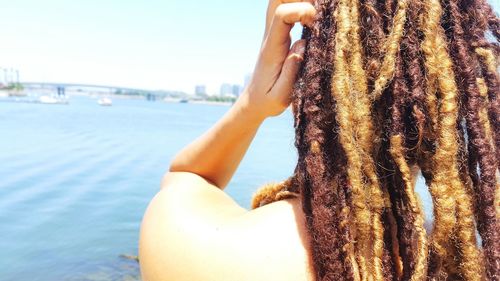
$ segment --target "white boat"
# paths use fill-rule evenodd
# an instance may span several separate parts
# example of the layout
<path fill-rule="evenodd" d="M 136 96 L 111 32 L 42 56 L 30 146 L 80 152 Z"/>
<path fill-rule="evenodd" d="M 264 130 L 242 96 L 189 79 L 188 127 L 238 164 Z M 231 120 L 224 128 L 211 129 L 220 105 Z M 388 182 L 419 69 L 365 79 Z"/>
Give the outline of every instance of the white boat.
<path fill-rule="evenodd" d="M 98 104 L 102 106 L 112 106 L 112 100 L 110 98 L 104 97 L 106 98 L 101 98 L 98 100 Z"/>
<path fill-rule="evenodd" d="M 43 95 L 45 96 L 40 96 L 39 100 L 38 101 L 43 104 L 68 104 L 68 102 L 66 99 L 58 98 L 58 97 Z"/>

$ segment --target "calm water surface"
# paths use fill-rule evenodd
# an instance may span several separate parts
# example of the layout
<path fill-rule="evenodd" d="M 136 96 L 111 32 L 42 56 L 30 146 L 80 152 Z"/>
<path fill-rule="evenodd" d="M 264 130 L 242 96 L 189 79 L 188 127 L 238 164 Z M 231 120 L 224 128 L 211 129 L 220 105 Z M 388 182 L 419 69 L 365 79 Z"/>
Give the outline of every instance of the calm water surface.
<path fill-rule="evenodd" d="M 93 98 L 73 97 L 69 105 L 49 105 L 0 102 L 0 281 L 105 280 L 140 280 L 137 262 L 125 258 L 121 255 L 137 255 L 137 245 L 140 221 L 149 201 L 158 190 L 160 180 L 175 153 L 206 130 L 230 108 L 222 106 L 156 103 L 134 100 L 115 100 L 113 107 L 99 107 Z M 290 113 L 265 122 L 227 190 L 242 206 L 248 207 L 253 192 L 261 185 L 270 181 L 279 181 L 291 175 L 296 161 L 296 154 L 293 144 L 293 122 Z"/>
<path fill-rule="evenodd" d="M 94 99 L 73 97 L 69 106 L 11 103 L 0 103 L 0 280 L 138 280 L 139 272 L 136 262 L 122 258 L 122 254 L 136 255 L 138 235 L 141 218 L 149 201 L 158 190 L 160 180 L 174 154 L 209 127 L 230 108 L 223 106 L 155 103 L 133 100 L 115 100 L 113 107 L 99 107 Z M 248 207 L 251 196 L 258 186 L 269 181 L 284 179 L 292 173 L 296 156 L 293 146 L 292 118 L 289 114 L 265 123 L 227 191 L 243 206 Z"/>

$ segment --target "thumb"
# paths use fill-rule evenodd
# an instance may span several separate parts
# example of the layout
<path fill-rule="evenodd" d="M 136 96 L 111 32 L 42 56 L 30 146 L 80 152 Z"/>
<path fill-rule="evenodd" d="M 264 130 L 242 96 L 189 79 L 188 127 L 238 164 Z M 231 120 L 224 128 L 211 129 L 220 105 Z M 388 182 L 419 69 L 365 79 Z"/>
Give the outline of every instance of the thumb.
<path fill-rule="evenodd" d="M 297 76 L 299 70 L 303 61 L 306 47 L 306 40 L 299 40 L 295 42 L 291 48 L 283 65 L 280 75 L 271 91 L 271 94 L 276 95 L 283 99 L 283 103 L 287 105 L 290 103 L 291 95 Z"/>

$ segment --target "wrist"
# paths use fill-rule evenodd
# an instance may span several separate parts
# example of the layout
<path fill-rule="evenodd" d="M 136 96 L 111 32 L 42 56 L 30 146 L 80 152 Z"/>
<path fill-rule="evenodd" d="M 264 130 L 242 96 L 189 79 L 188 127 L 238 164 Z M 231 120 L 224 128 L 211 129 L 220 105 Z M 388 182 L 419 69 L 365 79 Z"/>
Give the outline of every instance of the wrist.
<path fill-rule="evenodd" d="M 265 110 L 263 106 L 258 104 L 253 100 L 251 99 L 250 94 L 247 89 L 245 89 L 234 105 L 235 109 L 239 112 L 239 114 L 249 119 L 250 122 L 259 124 L 269 117 Z"/>

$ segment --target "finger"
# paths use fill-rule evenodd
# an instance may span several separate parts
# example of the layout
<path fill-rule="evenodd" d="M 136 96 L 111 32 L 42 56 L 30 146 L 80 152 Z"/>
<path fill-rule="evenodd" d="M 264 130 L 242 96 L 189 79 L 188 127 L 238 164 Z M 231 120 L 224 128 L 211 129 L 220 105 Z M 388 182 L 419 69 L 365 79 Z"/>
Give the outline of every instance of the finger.
<path fill-rule="evenodd" d="M 276 43 L 280 43 L 284 42 L 289 38 L 290 32 L 294 25 L 294 24 L 300 22 L 303 26 L 308 26 L 312 25 L 316 14 L 316 10 L 312 4 L 308 2 L 300 2 L 294 3 L 282 4 L 277 8 L 275 12 L 270 26 L 268 35 L 268 39 Z"/>
<path fill-rule="evenodd" d="M 310 2 L 298 2 L 296 3 L 292 3 L 282 4 L 276 9 L 270 28 L 268 36 L 264 40 L 262 53 L 264 57 L 285 59 L 284 58 L 288 51 L 290 43 L 290 32 L 295 23 L 299 22 L 303 25 L 310 26 L 313 22 L 316 14 L 316 10 Z"/>
<path fill-rule="evenodd" d="M 275 12 L 279 5 L 287 3 L 302 2 L 308 2 L 312 4 L 314 4 L 315 0 L 270 0 L 269 3 L 267 11 L 266 20 L 266 25 L 265 29 L 264 38 L 266 37 L 269 31 Z"/>
<path fill-rule="evenodd" d="M 281 99 L 284 106 L 288 106 L 291 101 L 291 94 L 300 68 L 303 61 L 306 47 L 306 40 L 298 40 L 292 47 L 283 65 L 282 71 L 270 93 L 271 95 L 280 93 Z"/>

